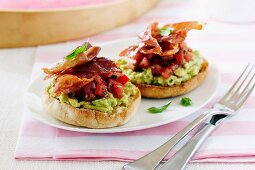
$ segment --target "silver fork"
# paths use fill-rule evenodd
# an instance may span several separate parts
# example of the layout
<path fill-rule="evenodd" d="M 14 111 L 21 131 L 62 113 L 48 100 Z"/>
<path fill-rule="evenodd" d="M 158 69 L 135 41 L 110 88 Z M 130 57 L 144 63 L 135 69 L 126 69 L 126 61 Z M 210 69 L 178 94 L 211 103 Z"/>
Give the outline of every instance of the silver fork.
<path fill-rule="evenodd" d="M 172 170 L 170 169 L 179 170 L 183 170 L 188 162 L 198 149 L 205 140 L 213 131 L 227 116 L 231 115 L 237 111 L 243 104 L 251 93 L 254 88 L 255 84 L 254 77 L 255 77 L 255 73 L 252 73 L 254 66 L 249 69 L 249 64 L 244 71 L 238 79 L 226 94 L 226 95 L 222 98 L 215 104 L 213 108 L 217 110 L 228 111 L 227 114 L 220 112 L 220 114 L 213 115 L 209 122 L 205 124 L 203 128 L 194 136 L 190 139 L 188 143 L 183 147 L 170 159 L 159 169 L 161 170 Z"/>
<path fill-rule="evenodd" d="M 185 136 L 193 129 L 200 124 L 206 120 L 211 117 L 211 119 L 195 136 L 191 138 L 190 142 L 189 142 L 181 149 L 168 161 L 160 168 L 163 170 L 168 170 L 172 169 L 176 170 L 183 169 L 199 147 L 203 142 L 210 134 L 226 117 L 239 109 L 243 104 L 251 93 L 255 86 L 254 78 L 255 74 L 253 71 L 254 65 L 248 64 L 241 75 L 230 89 L 220 101 L 215 104 L 212 110 L 210 110 L 201 115 L 192 122 L 168 141 L 153 151 L 141 158 L 122 167 L 126 170 L 152 170 L 156 168 L 160 162 L 173 147 Z"/>

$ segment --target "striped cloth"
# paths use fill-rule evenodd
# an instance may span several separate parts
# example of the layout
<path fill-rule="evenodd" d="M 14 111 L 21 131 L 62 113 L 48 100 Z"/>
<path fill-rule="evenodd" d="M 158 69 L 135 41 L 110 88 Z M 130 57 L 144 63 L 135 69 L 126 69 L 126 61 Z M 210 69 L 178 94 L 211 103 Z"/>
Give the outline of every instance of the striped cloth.
<path fill-rule="evenodd" d="M 156 20 L 164 22 L 173 22 L 187 20 L 202 20 L 208 23 L 203 31 L 191 31 L 187 39 L 189 45 L 194 49 L 199 49 L 201 53 L 217 63 L 221 71 L 222 80 L 216 96 L 213 101 L 197 112 L 188 117 L 166 125 L 149 129 L 123 133 L 107 134 L 96 134 L 73 132 L 55 128 L 42 123 L 30 117 L 25 109 L 19 138 L 16 149 L 15 156 L 16 159 L 50 160 L 111 160 L 128 161 L 136 159 L 154 149 L 166 141 L 180 130 L 201 113 L 212 106 L 228 89 L 248 62 L 254 60 L 255 50 L 254 46 L 255 32 L 255 25 L 236 25 L 224 23 L 219 23 L 213 18 L 209 16 L 205 17 L 194 4 L 173 4 L 168 1 L 162 1 L 157 7 L 142 17 L 129 24 L 106 33 L 90 37 L 90 41 L 94 44 L 102 43 L 107 41 L 135 36 L 147 26 L 152 20 Z M 253 93 L 239 113 L 234 116 L 227 119 L 208 139 L 193 158 L 193 162 L 255 162 L 255 97 Z M 60 59 L 76 46 L 81 44 L 84 40 L 81 40 L 59 44 L 42 46 L 37 47 L 32 79 L 40 72 L 42 67 L 53 63 Z M 178 148 L 177 146 L 167 157 L 168 159 Z M 190 136 L 181 141 L 185 142 Z"/>

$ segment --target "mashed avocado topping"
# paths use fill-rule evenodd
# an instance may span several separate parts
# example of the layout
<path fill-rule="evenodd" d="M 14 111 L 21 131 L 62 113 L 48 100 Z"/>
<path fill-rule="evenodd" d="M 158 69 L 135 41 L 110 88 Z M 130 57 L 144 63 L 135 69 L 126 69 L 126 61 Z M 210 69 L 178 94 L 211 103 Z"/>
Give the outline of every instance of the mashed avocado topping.
<path fill-rule="evenodd" d="M 144 69 L 140 72 L 136 72 L 131 69 L 130 70 L 127 66 L 128 61 L 125 59 L 121 59 L 117 61 L 117 64 L 120 69 L 129 77 L 132 83 L 141 84 L 150 84 L 162 86 L 166 86 L 179 85 L 183 82 L 184 82 L 190 79 L 199 73 L 200 70 L 204 61 L 204 57 L 200 55 L 199 51 L 193 51 L 193 57 L 191 61 L 187 62 L 181 67 L 177 68 L 171 76 L 167 79 L 165 79 L 161 76 L 153 76 L 152 71 L 150 68 L 146 69 Z"/>
<path fill-rule="evenodd" d="M 59 95 L 61 96 L 57 96 L 54 94 L 54 90 L 53 88 L 54 82 L 51 82 L 47 88 L 47 90 L 50 96 L 55 98 L 59 100 L 61 103 L 65 103 L 69 104 L 74 107 L 79 108 L 83 108 L 101 111 L 101 112 L 112 113 L 113 113 L 115 107 L 118 106 L 122 105 L 123 106 L 127 106 L 129 97 L 134 95 L 135 94 L 137 90 L 133 84 L 129 82 L 126 83 L 124 87 L 124 92 L 123 97 L 119 99 L 114 97 L 113 94 L 112 94 L 108 92 L 107 97 L 106 97 L 99 99 L 94 100 L 90 102 L 84 101 L 78 101 L 77 99 L 71 98 L 68 95 L 64 94 Z"/>

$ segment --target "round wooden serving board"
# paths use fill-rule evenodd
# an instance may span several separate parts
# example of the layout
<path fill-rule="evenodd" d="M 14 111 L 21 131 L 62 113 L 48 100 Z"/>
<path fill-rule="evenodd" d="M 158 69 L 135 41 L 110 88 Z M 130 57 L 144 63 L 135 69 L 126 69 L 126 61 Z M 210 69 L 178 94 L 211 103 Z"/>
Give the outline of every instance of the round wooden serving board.
<path fill-rule="evenodd" d="M 126 23 L 140 16 L 157 4 L 158 0 L 116 0 L 107 3 L 87 6 L 77 6 L 65 8 L 45 9 L 0 9 L 0 19 L 1 23 L 0 30 L 0 48 L 5 48 L 20 47 L 38 45 L 53 43 L 75 39 L 96 34 L 116 27 Z"/>

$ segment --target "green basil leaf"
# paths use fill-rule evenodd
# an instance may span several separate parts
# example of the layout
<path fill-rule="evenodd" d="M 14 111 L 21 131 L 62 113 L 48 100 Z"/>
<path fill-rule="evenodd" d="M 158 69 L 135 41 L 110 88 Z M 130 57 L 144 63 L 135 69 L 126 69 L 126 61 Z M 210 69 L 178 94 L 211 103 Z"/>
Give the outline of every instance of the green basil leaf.
<path fill-rule="evenodd" d="M 173 28 L 169 27 L 163 27 L 158 29 L 159 34 L 163 36 L 167 36 L 173 32 Z"/>
<path fill-rule="evenodd" d="M 67 60 L 72 60 L 73 59 L 80 54 L 86 51 L 88 46 L 88 43 L 84 43 L 83 45 L 78 47 L 71 52 L 71 53 L 64 58 Z"/>
<path fill-rule="evenodd" d="M 171 101 L 166 104 L 160 107 L 152 107 L 148 108 L 148 111 L 153 114 L 160 113 L 166 110 L 171 103 Z"/>
<path fill-rule="evenodd" d="M 184 98 L 181 98 L 180 104 L 183 106 L 190 106 L 192 104 L 192 100 L 191 99 L 187 97 L 182 97 Z"/>

